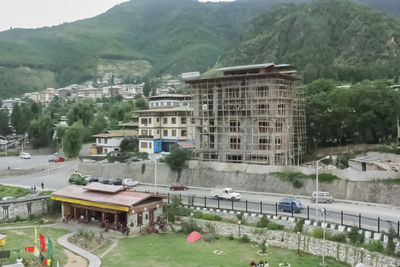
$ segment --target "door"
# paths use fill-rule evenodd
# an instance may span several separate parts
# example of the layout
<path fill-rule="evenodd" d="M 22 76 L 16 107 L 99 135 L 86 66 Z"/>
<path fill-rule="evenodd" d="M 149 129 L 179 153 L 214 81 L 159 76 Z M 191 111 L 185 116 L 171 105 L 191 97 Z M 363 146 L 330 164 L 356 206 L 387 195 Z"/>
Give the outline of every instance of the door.
<path fill-rule="evenodd" d="M 149 211 L 149 224 L 153 224 L 154 222 L 154 210 L 152 209 L 150 210 Z"/>
<path fill-rule="evenodd" d="M 139 212 L 137 215 L 137 225 L 140 226 L 143 224 L 142 212 Z"/>

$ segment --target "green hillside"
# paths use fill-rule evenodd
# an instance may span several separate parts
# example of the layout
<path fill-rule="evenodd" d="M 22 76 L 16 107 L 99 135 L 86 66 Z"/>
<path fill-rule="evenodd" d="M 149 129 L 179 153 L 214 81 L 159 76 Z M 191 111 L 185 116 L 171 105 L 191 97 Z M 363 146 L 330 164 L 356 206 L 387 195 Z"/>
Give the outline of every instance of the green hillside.
<path fill-rule="evenodd" d="M 305 81 L 311 81 L 318 77 L 325 77 L 348 81 L 360 81 L 366 79 L 375 79 L 395 76 L 399 74 L 400 68 L 399 54 L 400 32 L 400 19 L 351 2 L 346 0 L 319 0 L 297 6 L 293 4 L 279 5 L 256 18 L 245 32 L 242 42 L 235 48 L 225 53 L 221 58 L 218 65 L 230 65 L 267 62 L 289 63 L 304 71 Z"/>
<path fill-rule="evenodd" d="M 6 98 L 27 92 L 40 90 L 46 87 L 59 87 L 96 78 L 111 70 L 118 73 L 119 77 L 156 76 L 163 74 L 177 74 L 187 71 L 206 71 L 216 65 L 247 64 L 253 62 L 269 62 L 290 63 L 305 71 L 308 81 L 320 76 L 346 80 L 383 77 L 398 71 L 399 20 L 386 14 L 376 12 L 364 6 L 356 5 L 348 1 L 324 0 L 301 4 L 310 0 L 240 0 L 228 3 L 201 3 L 196 0 L 133 0 L 119 5 L 96 17 L 62 25 L 37 29 L 17 29 L 0 32 L 0 98 Z M 395 10 L 395 0 L 383 0 L 381 8 Z M 377 7 L 380 0 L 353 0 Z M 293 3 L 273 8 L 277 3 Z"/>

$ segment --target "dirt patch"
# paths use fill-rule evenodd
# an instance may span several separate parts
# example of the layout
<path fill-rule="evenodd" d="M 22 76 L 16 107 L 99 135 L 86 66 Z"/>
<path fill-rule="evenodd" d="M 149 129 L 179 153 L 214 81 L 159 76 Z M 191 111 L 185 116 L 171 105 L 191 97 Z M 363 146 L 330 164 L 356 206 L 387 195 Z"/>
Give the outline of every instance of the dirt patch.
<path fill-rule="evenodd" d="M 86 267 L 87 265 L 87 264 L 86 260 L 82 257 L 75 254 L 68 250 L 64 250 L 64 252 L 67 256 L 67 263 L 63 266 L 66 267 L 78 267 L 76 266 L 82 267 Z"/>
<path fill-rule="evenodd" d="M 93 252 L 97 250 L 106 245 L 107 245 L 108 241 L 108 240 L 103 237 L 102 233 L 99 234 L 101 235 L 96 235 L 94 232 L 90 231 L 79 230 L 78 233 L 75 234 L 68 239 L 68 242 L 86 250 Z"/>
<path fill-rule="evenodd" d="M 15 230 L 10 231 L 14 233 L 17 235 L 27 235 L 27 234 L 21 231 Z"/>

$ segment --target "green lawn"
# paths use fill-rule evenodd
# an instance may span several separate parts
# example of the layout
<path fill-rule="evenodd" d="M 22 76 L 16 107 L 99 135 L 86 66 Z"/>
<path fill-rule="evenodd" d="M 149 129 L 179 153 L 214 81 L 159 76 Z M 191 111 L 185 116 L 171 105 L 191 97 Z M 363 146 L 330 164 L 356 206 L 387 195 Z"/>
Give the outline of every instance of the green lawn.
<path fill-rule="evenodd" d="M 23 228 L 25 229 L 4 230 L 0 230 L 0 234 L 6 235 L 6 245 L 0 249 L 3 250 L 7 250 L 20 249 L 20 255 L 24 260 L 24 265 L 27 261 L 30 263 L 29 266 L 39 266 L 40 262 L 38 258 L 34 257 L 32 253 L 25 252 L 24 247 L 34 246 L 34 228 Z M 67 234 L 68 232 L 67 230 L 46 227 L 42 228 L 38 228 L 38 240 L 41 233 L 45 238 L 47 247 L 48 238 L 50 238 L 53 244 L 53 259 L 58 260 L 59 260 L 61 267 L 66 263 L 67 258 L 64 252 L 64 248 L 57 243 L 57 239 L 61 236 Z M 15 263 L 18 255 L 16 252 L 11 252 L 10 258 L 7 261 L 8 264 Z M 42 255 L 47 256 L 47 252 Z M 38 247 L 39 245 L 39 239 L 38 241 Z"/>
<path fill-rule="evenodd" d="M 164 267 L 171 266 L 203 266 L 212 267 L 227 266 L 231 267 L 236 266 L 248 266 L 252 260 L 258 261 L 262 258 L 257 254 L 258 246 L 252 247 L 253 243 L 241 243 L 236 240 L 229 240 L 225 238 L 221 238 L 213 243 L 207 243 L 200 241 L 193 243 L 186 242 L 186 235 L 180 234 L 172 234 L 158 235 L 154 234 L 147 236 L 141 236 L 133 238 L 125 238 L 120 240 L 118 246 L 108 253 L 103 260 L 103 266 L 160 266 Z M 289 263 L 294 267 L 317 267 L 321 261 L 321 257 L 305 254 L 301 256 L 297 256 L 295 251 L 286 250 L 277 248 L 269 248 L 271 254 L 263 259 L 267 259 L 271 266 L 277 266 L 284 261 Z M 345 264 L 336 262 L 333 258 L 327 258 L 328 266 L 332 267 L 349 266 Z M 217 250 L 224 252 L 219 256 L 213 252 Z"/>
<path fill-rule="evenodd" d="M 10 186 L 0 185 L 0 199 L 7 196 L 11 196 L 16 198 L 24 196 L 31 192 L 30 191 L 30 190 L 26 188 Z"/>

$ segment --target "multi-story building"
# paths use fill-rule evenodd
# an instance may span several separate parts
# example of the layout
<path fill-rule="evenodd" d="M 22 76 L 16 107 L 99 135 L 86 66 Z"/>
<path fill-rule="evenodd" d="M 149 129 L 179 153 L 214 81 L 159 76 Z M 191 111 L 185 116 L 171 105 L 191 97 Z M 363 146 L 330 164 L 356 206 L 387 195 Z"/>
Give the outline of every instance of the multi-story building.
<path fill-rule="evenodd" d="M 271 63 L 245 66 L 230 67 L 217 69 L 223 72 L 223 76 L 214 78 L 185 80 L 187 87 L 192 93 L 193 116 L 195 121 L 195 129 L 196 151 L 199 155 L 199 160 L 208 161 L 229 162 L 286 166 L 300 164 L 301 156 L 305 151 L 305 115 L 302 82 L 296 75 L 296 70 L 288 65 L 276 65 Z"/>
<path fill-rule="evenodd" d="M 146 152 L 150 154 L 162 152 L 168 152 L 171 150 L 171 146 L 183 141 L 193 141 L 194 137 L 193 126 L 191 122 L 192 108 L 188 106 L 179 106 L 181 107 L 165 108 L 157 108 L 139 111 L 139 151 Z"/>
<path fill-rule="evenodd" d="M 191 99 L 191 95 L 175 94 L 165 94 L 167 95 L 163 95 L 151 96 L 149 98 L 149 104 L 150 108 L 164 108 L 166 107 L 171 108 L 171 107 L 188 106 L 189 104 Z"/>

